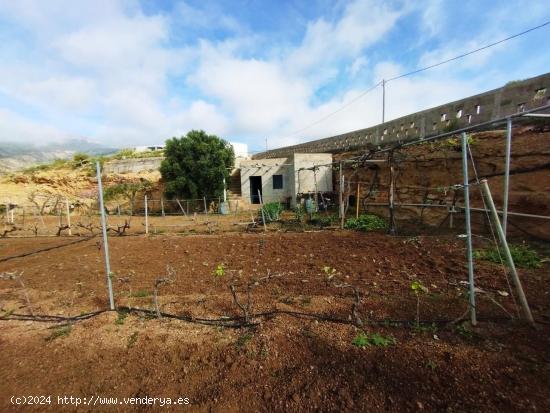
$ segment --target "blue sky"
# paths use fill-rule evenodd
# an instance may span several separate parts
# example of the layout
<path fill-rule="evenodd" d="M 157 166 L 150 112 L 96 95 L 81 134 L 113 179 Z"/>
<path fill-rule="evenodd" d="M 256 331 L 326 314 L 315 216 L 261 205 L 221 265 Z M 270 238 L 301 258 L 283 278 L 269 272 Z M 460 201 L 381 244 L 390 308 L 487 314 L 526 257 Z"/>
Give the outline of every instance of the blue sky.
<path fill-rule="evenodd" d="M 379 87 L 341 112 L 301 132 L 293 133 L 334 111 L 379 81 L 456 55 L 550 20 L 550 9 L 546 0 L 517 1 L 423 0 L 380 1 L 370 0 L 344 1 L 224 1 L 50 0 L 46 1 L 0 0 L 0 141 L 42 143 L 78 137 L 119 147 L 160 143 L 167 138 L 184 134 L 191 129 L 203 129 L 229 140 L 247 143 L 251 150 L 264 149 L 266 137 L 270 148 L 336 134 L 379 123 L 381 118 L 381 91 Z M 503 85 L 508 81 L 534 76 L 549 71 L 550 57 L 545 47 L 550 37 L 550 25 L 530 34 L 453 63 L 387 84 L 387 115 L 389 119 Z"/>

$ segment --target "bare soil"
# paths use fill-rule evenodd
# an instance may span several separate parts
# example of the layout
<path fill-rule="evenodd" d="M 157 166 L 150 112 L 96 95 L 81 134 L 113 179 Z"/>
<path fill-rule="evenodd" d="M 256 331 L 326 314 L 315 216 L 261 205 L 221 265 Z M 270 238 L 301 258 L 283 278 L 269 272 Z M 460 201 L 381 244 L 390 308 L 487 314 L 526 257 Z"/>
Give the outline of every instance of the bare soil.
<path fill-rule="evenodd" d="M 98 411 L 415 411 L 486 412 L 549 411 L 550 355 L 550 315 L 548 263 L 538 270 L 521 270 L 522 281 L 539 328 L 535 330 L 513 319 L 518 314 L 500 265 L 476 261 L 478 327 L 448 323 L 462 316 L 467 309 L 464 241 L 451 237 L 389 237 L 381 233 L 325 232 L 300 233 L 128 236 L 109 239 L 116 305 L 152 310 L 155 279 L 167 277 L 167 264 L 177 272 L 174 281 L 159 288 L 160 310 L 186 319 L 236 317 L 243 314 L 233 302 L 229 285 L 235 285 L 240 303 L 245 302 L 244 285 L 271 273 L 274 277 L 255 286 L 251 293 L 251 313 L 272 312 L 271 316 L 253 317 L 254 327 L 230 328 L 132 313 L 105 312 L 61 330 L 57 324 L 12 320 L 18 314 L 49 314 L 71 316 L 109 308 L 100 238 L 63 246 L 72 238 L 0 239 L 0 273 L 23 271 L 25 290 L 15 280 L 0 280 L 0 350 L 0 411 L 97 411 L 98 406 L 15 406 L 10 403 L 11 395 L 56 395 L 123 397 L 189 397 L 191 406 L 145 408 L 120 405 Z M 352 343 L 361 329 L 350 322 L 353 292 L 350 288 L 337 288 L 326 276 L 334 267 L 336 280 L 356 287 L 362 296 L 358 310 L 366 332 L 396 339 L 387 347 L 373 345 L 361 348 Z M 420 296 L 421 328 L 414 328 L 418 301 L 410 287 L 417 279 L 430 290 Z M 60 247 L 1 262 L 5 258 L 54 246 Z M 221 263 L 224 269 L 221 277 L 213 274 Z"/>

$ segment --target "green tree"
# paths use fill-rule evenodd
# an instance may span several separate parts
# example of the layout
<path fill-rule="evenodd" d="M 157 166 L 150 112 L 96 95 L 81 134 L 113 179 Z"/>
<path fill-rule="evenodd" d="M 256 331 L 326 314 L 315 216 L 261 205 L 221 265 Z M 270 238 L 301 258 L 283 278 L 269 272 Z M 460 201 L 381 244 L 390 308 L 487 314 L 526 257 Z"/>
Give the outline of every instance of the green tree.
<path fill-rule="evenodd" d="M 203 131 L 192 130 L 180 138 L 173 138 L 166 141 L 165 156 L 160 169 L 162 177 L 165 183 L 165 192 L 168 197 L 197 198 L 204 196 L 211 197 L 216 197 L 221 195 L 223 191 L 223 179 L 229 180 L 230 171 L 234 164 L 235 155 L 232 146 L 224 140 L 214 135 L 209 135 Z"/>
<path fill-rule="evenodd" d="M 133 215 L 133 212 L 137 195 L 141 192 L 145 192 L 152 188 L 152 183 L 147 180 L 143 179 L 139 182 L 129 183 L 120 183 L 107 187 L 104 191 L 104 200 L 108 201 L 116 199 L 120 197 L 124 198 L 128 200 L 130 205 L 130 215 Z"/>

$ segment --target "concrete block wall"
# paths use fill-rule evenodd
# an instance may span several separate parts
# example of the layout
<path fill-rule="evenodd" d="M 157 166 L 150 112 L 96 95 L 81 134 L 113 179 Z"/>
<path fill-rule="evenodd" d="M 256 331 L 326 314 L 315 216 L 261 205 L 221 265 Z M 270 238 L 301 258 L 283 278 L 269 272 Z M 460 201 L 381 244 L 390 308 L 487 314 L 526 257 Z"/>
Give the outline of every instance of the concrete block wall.
<path fill-rule="evenodd" d="M 456 129 L 493 120 L 518 113 L 548 104 L 550 95 L 550 73 L 520 81 L 511 82 L 500 88 L 402 117 L 371 127 L 335 136 L 286 147 L 276 149 L 254 155 L 252 159 L 258 159 L 280 157 L 288 157 L 295 153 L 316 153 L 323 152 L 334 153 L 365 148 L 383 146 L 394 143 L 400 143 L 436 135 L 452 127 Z"/>
<path fill-rule="evenodd" d="M 149 158 L 135 158 L 119 160 L 115 160 L 105 163 L 103 169 L 105 173 L 115 173 L 119 174 L 132 173 L 137 173 L 145 171 L 152 171 L 159 170 L 162 161 L 165 157 L 153 157 Z"/>

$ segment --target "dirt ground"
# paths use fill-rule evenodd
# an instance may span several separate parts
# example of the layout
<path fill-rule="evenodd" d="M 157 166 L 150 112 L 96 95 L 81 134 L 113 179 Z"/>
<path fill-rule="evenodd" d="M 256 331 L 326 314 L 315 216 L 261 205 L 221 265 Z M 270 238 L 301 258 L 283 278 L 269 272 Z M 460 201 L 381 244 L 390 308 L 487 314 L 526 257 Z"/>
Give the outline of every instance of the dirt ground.
<path fill-rule="evenodd" d="M 13 320 L 22 314 L 76 316 L 109 307 L 100 239 L 42 238 L 0 239 L 0 273 L 21 273 L 25 288 L 15 280 L 0 280 L 0 366 L 0 411 L 384 411 L 483 412 L 550 411 L 550 312 L 548 263 L 538 270 L 521 270 L 520 275 L 538 326 L 536 330 L 510 318 L 518 315 L 501 266 L 476 260 L 477 309 L 480 322 L 477 327 L 451 322 L 463 316 L 467 308 L 464 241 L 453 237 L 390 237 L 383 234 L 338 231 L 300 233 L 189 235 L 184 234 L 114 237 L 110 239 L 112 278 L 117 306 L 154 310 L 153 290 L 157 279 L 170 279 L 158 287 L 160 311 L 187 319 L 156 318 L 152 312 L 108 312 L 64 326 L 45 322 Z M 133 406 L 118 403 L 114 406 L 57 405 L 60 394 L 89 399 L 93 397 L 189 397 L 190 405 L 173 407 Z M 255 281 L 249 297 L 252 327 L 237 328 L 197 324 L 202 319 L 234 319 L 244 315 L 231 296 L 230 285 L 234 285 L 240 305 L 246 306 L 246 285 Z M 53 395 L 52 404 L 19 406 L 11 404 L 10 396 Z M 361 331 L 390 339 L 385 345 L 354 346 Z M 337 288 L 343 284 L 353 286 L 360 294 L 359 314 L 364 326 L 352 324 L 353 288 Z M 417 298 L 410 287 L 415 280 L 429 289 Z M 421 323 L 416 328 L 417 304 Z"/>

